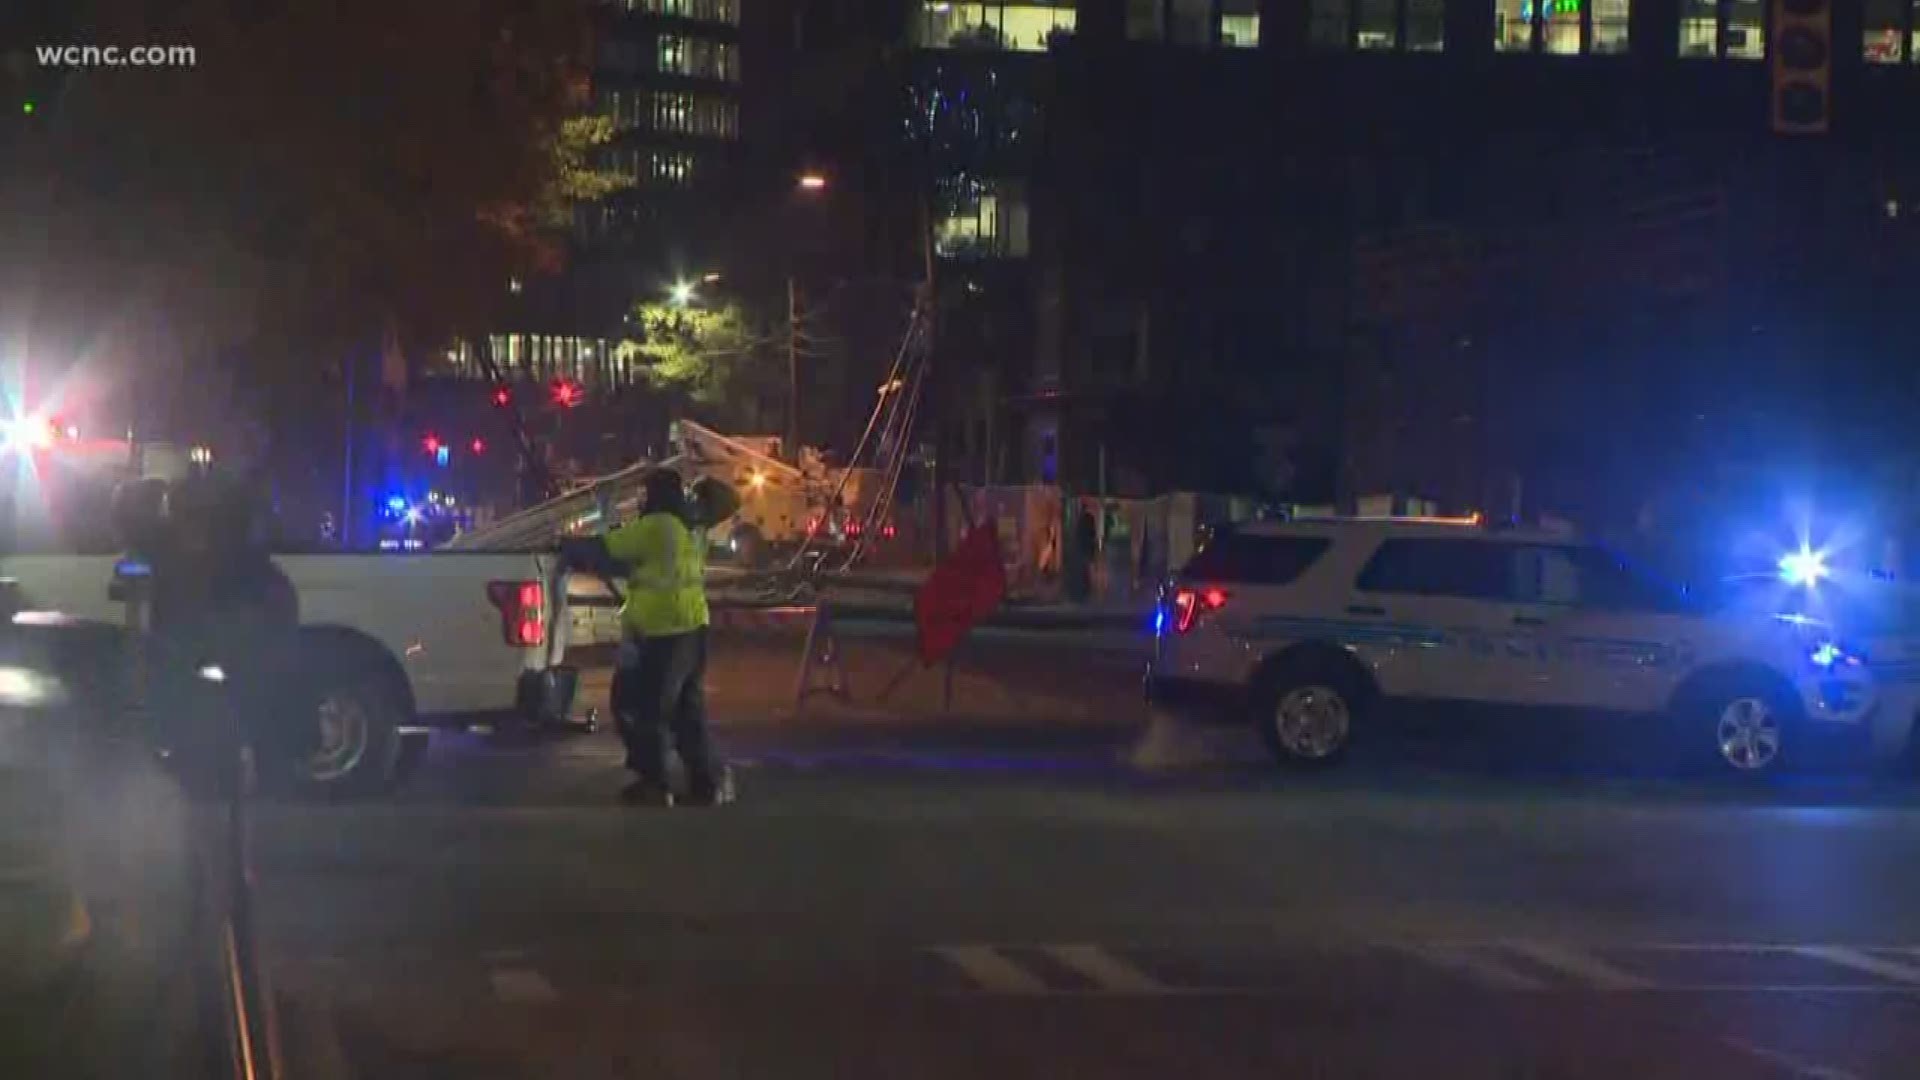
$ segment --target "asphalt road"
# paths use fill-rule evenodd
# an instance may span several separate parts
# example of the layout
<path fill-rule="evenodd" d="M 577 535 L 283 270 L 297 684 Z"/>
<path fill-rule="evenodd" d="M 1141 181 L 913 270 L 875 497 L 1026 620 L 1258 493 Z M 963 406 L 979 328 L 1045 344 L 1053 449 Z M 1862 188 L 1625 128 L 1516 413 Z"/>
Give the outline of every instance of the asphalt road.
<path fill-rule="evenodd" d="M 1127 763 L 1130 730 L 1025 719 L 993 728 L 921 722 L 727 727 L 722 738 L 740 767 L 743 800 L 719 810 L 640 811 L 615 804 L 620 762 L 607 735 L 507 750 L 471 737 L 439 740 L 413 783 L 385 804 L 268 807 L 259 832 L 260 885 L 281 987 L 293 1005 L 289 1045 L 309 1075 L 379 1077 L 1462 1077 L 1906 1078 L 1920 1070 L 1920 803 L 1907 789 L 1861 779 L 1811 780 L 1762 792 L 1623 772 L 1435 760 L 1421 749 L 1364 755 L 1339 773 L 1282 777 L 1230 751 L 1210 764 L 1159 775 Z"/>

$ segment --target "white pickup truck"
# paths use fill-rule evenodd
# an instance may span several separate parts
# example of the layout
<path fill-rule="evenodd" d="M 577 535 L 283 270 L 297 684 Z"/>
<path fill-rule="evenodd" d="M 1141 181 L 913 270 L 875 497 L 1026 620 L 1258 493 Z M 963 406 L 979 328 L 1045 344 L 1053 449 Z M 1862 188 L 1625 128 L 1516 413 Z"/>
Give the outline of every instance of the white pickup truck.
<path fill-rule="evenodd" d="M 304 700 L 317 702 L 318 747 L 301 768 L 302 779 L 315 788 L 358 793 L 381 791 L 397 777 L 405 750 L 421 743 L 432 725 L 537 714 L 564 706 L 571 693 L 570 674 L 559 665 L 566 644 L 565 582 L 553 553 L 422 553 L 277 555 L 275 561 L 297 591 L 302 625 L 299 669 L 311 682 Z M 0 579 L 9 582 L 15 609 L 54 611 L 90 620 L 121 623 L 125 606 L 110 594 L 119 560 L 112 556 L 0 555 Z"/>

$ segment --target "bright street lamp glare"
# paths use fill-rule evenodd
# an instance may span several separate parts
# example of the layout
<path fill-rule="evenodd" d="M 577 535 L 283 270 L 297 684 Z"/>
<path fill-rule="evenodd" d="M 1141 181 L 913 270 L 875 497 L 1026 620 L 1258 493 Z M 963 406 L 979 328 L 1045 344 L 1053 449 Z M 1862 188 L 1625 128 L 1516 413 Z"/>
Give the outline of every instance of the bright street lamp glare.
<path fill-rule="evenodd" d="M 694 296 L 694 286 L 691 282 L 681 281 L 673 285 L 670 294 L 673 303 L 680 305 L 685 305 L 691 302 Z"/>
<path fill-rule="evenodd" d="M 825 189 L 828 183 L 827 179 L 824 175 L 817 173 L 803 173 L 798 179 L 798 184 L 801 189 L 811 191 L 817 191 Z"/>

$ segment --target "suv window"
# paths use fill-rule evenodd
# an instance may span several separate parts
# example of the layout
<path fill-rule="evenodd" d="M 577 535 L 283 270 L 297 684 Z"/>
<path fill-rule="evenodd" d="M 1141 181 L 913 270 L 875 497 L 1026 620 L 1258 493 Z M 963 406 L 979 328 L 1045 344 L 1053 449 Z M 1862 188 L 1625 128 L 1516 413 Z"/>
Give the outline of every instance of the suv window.
<path fill-rule="evenodd" d="M 1683 612 L 1694 606 L 1682 590 L 1635 566 L 1617 554 L 1599 547 L 1539 547 L 1530 550 L 1541 554 L 1538 602 L 1553 604 L 1574 604 L 1600 610 L 1632 612 Z"/>
<path fill-rule="evenodd" d="M 1497 600 L 1510 599 L 1517 585 L 1514 552 L 1510 545 L 1485 541 L 1420 538 L 1384 540 L 1356 579 L 1356 586 L 1360 591 Z"/>
<path fill-rule="evenodd" d="M 1182 572 L 1184 577 L 1209 581 L 1266 585 L 1286 585 L 1298 578 L 1329 548 L 1330 539 L 1314 537 L 1263 536 L 1229 533 L 1217 537 L 1191 559 Z"/>

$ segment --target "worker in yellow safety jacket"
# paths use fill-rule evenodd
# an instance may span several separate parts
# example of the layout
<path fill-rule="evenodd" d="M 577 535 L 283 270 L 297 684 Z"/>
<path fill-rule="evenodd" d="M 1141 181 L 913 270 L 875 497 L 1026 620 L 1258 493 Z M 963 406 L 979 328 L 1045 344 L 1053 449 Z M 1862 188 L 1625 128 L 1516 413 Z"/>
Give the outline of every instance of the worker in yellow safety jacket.
<path fill-rule="evenodd" d="M 706 528 L 738 506 L 730 490 L 716 491 L 703 483 L 697 500 L 689 502 L 678 474 L 663 467 L 644 480 L 644 501 L 641 516 L 610 531 L 605 538 L 606 555 L 625 568 L 626 594 L 621 614 L 623 631 L 612 690 L 612 704 L 627 750 L 627 765 L 637 778 L 621 792 L 624 800 L 645 805 L 672 806 L 675 800 L 668 782 L 666 747 L 669 732 L 686 774 L 685 801 L 709 806 L 732 799 L 731 777 L 715 759 L 707 729 L 704 688 L 707 661 L 709 613 L 704 584 Z"/>

